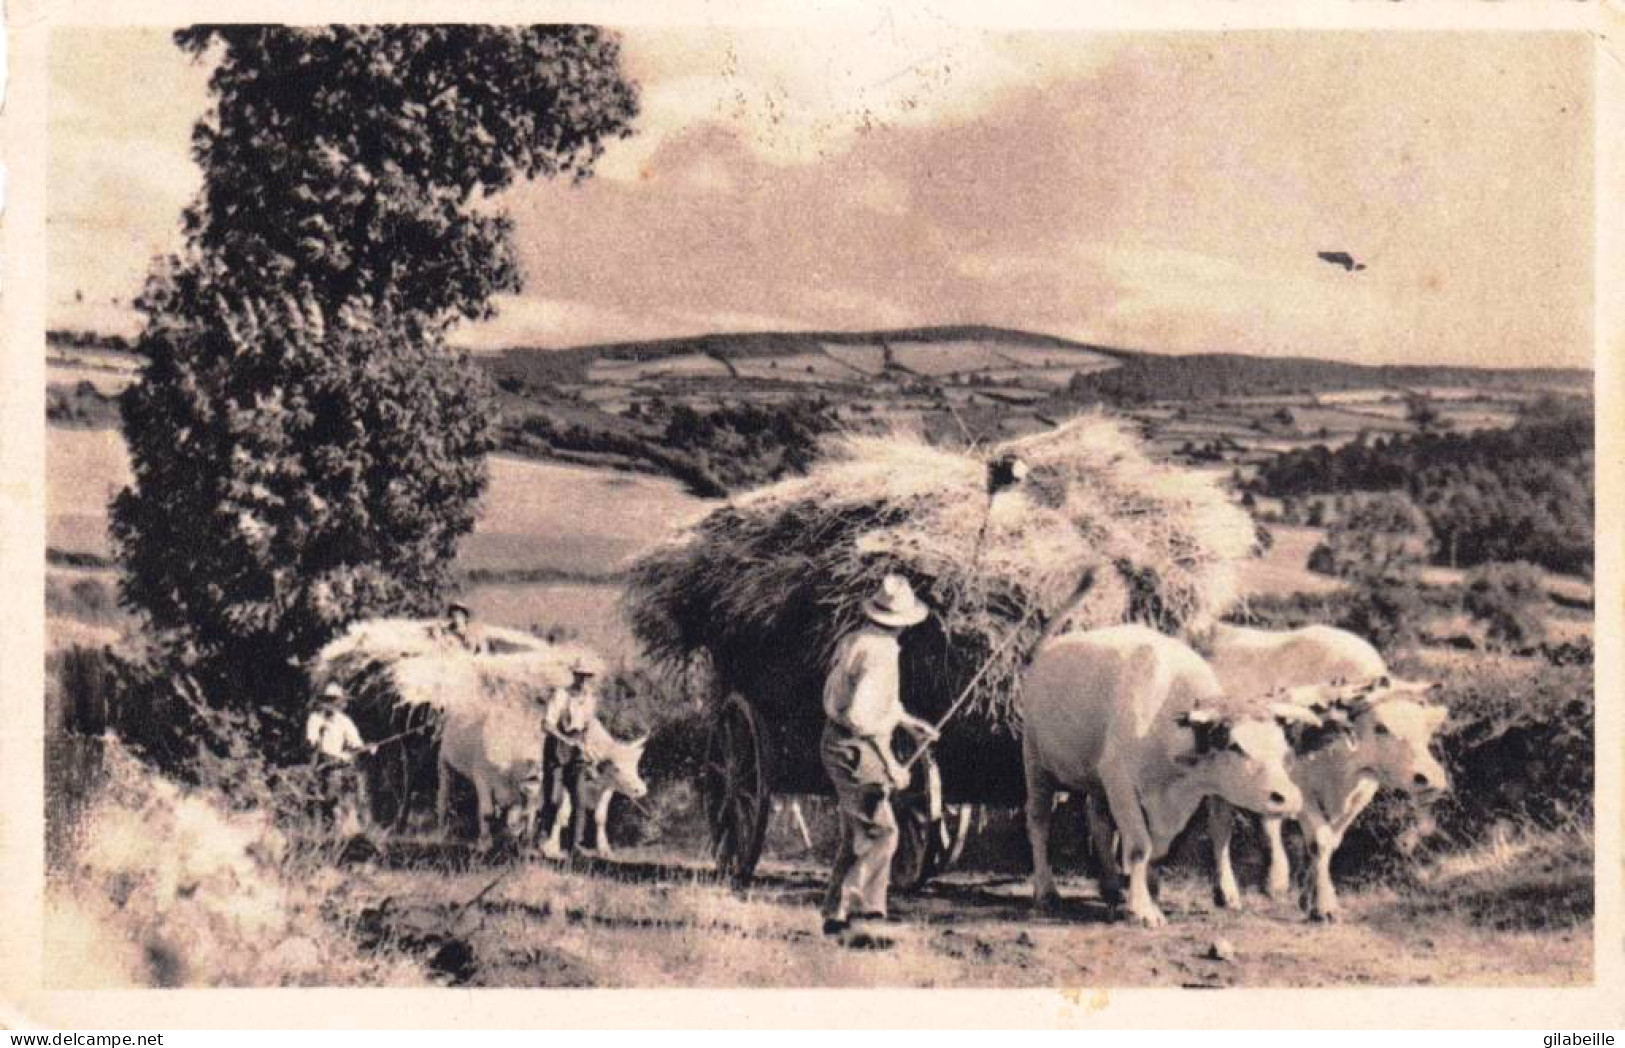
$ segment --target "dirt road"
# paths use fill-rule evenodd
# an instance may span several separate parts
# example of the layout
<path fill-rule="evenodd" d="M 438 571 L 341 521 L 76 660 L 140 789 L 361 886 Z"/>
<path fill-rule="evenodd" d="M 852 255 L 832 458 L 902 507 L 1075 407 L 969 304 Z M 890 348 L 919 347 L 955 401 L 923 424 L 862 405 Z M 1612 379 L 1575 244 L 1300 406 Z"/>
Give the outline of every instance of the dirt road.
<path fill-rule="evenodd" d="M 1029 909 L 1024 881 L 1006 876 L 960 872 L 894 904 L 899 921 L 876 930 L 892 943 L 885 949 L 856 949 L 819 934 L 816 908 L 824 871 L 815 865 L 772 863 L 751 888 L 738 891 L 710 881 L 699 863 L 640 849 L 576 868 L 537 863 L 505 869 L 477 864 L 448 869 L 432 857 L 397 858 L 348 868 L 333 897 L 358 936 L 379 948 L 412 951 L 450 984 L 498 986 L 861 986 L 1114 987 L 1571 985 L 1589 980 L 1592 954 L 1590 920 L 1531 929 L 1517 921 L 1471 914 L 1436 895 L 1376 891 L 1346 894 L 1347 921 L 1335 926 L 1309 925 L 1295 908 L 1253 896 L 1245 913 L 1220 912 L 1195 876 L 1171 877 L 1161 890 L 1170 925 L 1152 932 L 1115 921 L 1087 879 L 1062 880 L 1068 904 L 1059 916 L 1041 918 Z"/>

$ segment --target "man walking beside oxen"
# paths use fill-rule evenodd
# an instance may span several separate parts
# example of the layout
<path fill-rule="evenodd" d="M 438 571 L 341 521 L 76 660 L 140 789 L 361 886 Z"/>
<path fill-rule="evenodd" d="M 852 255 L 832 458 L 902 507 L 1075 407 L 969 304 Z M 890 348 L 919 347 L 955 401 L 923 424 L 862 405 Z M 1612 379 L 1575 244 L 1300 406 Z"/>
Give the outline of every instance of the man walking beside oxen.
<path fill-rule="evenodd" d="M 820 745 L 821 761 L 835 788 L 840 824 L 840 845 L 822 907 L 825 934 L 840 934 L 856 919 L 880 920 L 886 917 L 891 861 L 897 845 L 898 829 L 888 794 L 907 785 L 910 777 L 891 750 L 892 737 L 900 727 L 922 743 L 936 739 L 933 726 L 905 711 L 900 699 L 900 633 L 926 619 L 930 611 L 903 577 L 889 574 L 876 594 L 863 604 L 867 622 L 838 643 L 822 696 L 826 722 Z"/>

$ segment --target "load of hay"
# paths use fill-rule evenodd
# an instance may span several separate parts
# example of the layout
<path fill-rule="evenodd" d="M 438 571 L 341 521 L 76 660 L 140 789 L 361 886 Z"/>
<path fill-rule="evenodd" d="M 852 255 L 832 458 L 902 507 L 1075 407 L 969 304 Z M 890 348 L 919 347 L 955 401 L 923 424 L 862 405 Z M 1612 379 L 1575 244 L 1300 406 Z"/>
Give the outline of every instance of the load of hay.
<path fill-rule="evenodd" d="M 465 705 L 497 706 L 506 705 L 528 706 L 545 699 L 551 689 L 570 684 L 572 666 L 584 661 L 602 672 L 602 659 L 588 647 L 573 643 L 553 643 L 522 631 L 489 626 L 482 628 L 490 653 L 474 655 L 446 633 L 438 620 L 386 619 L 359 621 L 321 650 L 312 662 L 311 679 L 317 693 L 330 682 L 340 683 L 360 710 L 421 706 L 441 712 Z"/>
<path fill-rule="evenodd" d="M 861 620 L 861 605 L 889 571 L 905 575 L 936 613 L 904 639 L 905 702 L 922 713 L 945 708 L 991 656 L 993 663 L 968 702 L 973 721 L 1008 728 L 1024 661 L 1045 630 L 1144 621 L 1172 633 L 1205 626 L 1234 601 L 1234 562 L 1250 553 L 1254 525 L 1209 476 L 1153 461 L 1122 423 L 1087 415 L 1050 431 L 969 452 L 944 451 L 908 435 L 842 436 L 812 473 L 741 496 L 633 564 L 623 606 L 646 655 L 670 669 L 689 668 L 703 655 L 721 689 L 744 692 L 766 716 L 804 719 L 817 711 L 824 673 L 835 643 Z M 1013 455 L 1030 467 L 1028 477 L 989 501 L 989 466 Z M 1078 599 L 1079 582 L 1093 572 L 1093 586 Z"/>

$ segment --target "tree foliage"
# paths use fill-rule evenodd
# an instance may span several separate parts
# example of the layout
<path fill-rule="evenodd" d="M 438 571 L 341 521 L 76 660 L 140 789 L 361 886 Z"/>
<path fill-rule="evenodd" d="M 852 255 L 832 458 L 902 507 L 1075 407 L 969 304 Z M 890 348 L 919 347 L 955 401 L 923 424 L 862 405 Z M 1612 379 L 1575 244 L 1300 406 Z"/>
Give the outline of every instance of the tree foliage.
<path fill-rule="evenodd" d="M 1593 555 L 1594 509 L 1593 415 L 1573 404 L 1553 401 L 1507 430 L 1436 434 L 1352 442 L 1334 450 L 1321 445 L 1284 452 L 1261 468 L 1255 485 L 1259 493 L 1284 498 L 1324 493 L 1389 491 L 1408 494 L 1427 516 L 1435 541 L 1430 558 L 1450 566 L 1469 566 L 1488 562 L 1526 560 L 1556 571 L 1590 574 Z"/>
<path fill-rule="evenodd" d="M 1485 625 L 1488 640 L 1495 646 L 1518 649 L 1537 644 L 1546 638 L 1546 625 L 1543 611 L 1547 601 L 1545 581 L 1541 571 L 1532 564 L 1521 563 L 1489 564 L 1474 570 L 1467 579 L 1463 601 L 1466 610 Z"/>
<path fill-rule="evenodd" d="M 488 199 L 520 176 L 587 175 L 608 137 L 626 133 L 636 109 L 635 90 L 621 75 L 616 38 L 591 27 L 209 27 L 176 33 L 180 48 L 213 61 L 212 108 L 193 133 L 204 186 L 184 216 L 185 248 L 156 267 L 139 304 L 148 317 L 137 348 L 147 362 L 120 406 L 136 479 L 113 506 L 113 529 L 124 571 L 123 594 L 211 686 L 211 697 L 244 705 L 297 702 L 300 663 L 346 622 L 366 614 L 424 609 L 442 598 L 458 540 L 472 529 L 492 436 L 487 383 L 465 357 L 447 350 L 442 336 L 457 320 L 485 316 L 492 293 L 519 288 L 506 219 Z"/>
<path fill-rule="evenodd" d="M 1347 578 L 1387 580 L 1397 578 L 1421 563 L 1429 544 L 1429 526 L 1425 516 L 1405 495 L 1393 493 L 1382 493 L 1362 500 L 1351 508 L 1328 529 L 1325 542 L 1311 554 L 1310 567 L 1314 570 Z"/>
<path fill-rule="evenodd" d="M 263 286 L 308 288 L 326 308 L 357 300 L 389 309 L 398 317 L 439 324 L 488 316 L 491 295 L 520 289 L 507 217 L 484 204 L 518 177 L 587 176 L 608 139 L 626 134 L 637 111 L 636 92 L 621 70 L 618 38 L 593 26 L 494 27 L 471 25 L 279 27 L 198 26 L 176 33 L 177 44 L 190 54 L 218 59 L 209 85 L 216 104 L 193 130 L 193 153 L 206 178 L 201 195 L 183 216 L 189 244 L 223 263 L 213 279 L 250 294 Z"/>

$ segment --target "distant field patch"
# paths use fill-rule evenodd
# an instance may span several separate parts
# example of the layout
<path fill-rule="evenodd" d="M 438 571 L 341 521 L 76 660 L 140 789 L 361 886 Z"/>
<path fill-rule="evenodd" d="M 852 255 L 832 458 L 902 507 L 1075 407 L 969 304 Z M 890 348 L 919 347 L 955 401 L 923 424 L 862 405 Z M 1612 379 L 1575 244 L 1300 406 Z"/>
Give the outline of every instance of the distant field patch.
<path fill-rule="evenodd" d="M 1334 579 L 1308 571 L 1307 564 L 1309 554 L 1323 539 L 1322 529 L 1269 525 L 1274 541 L 1263 557 L 1243 561 L 1238 566 L 1238 591 L 1243 598 L 1286 595 L 1302 592 L 1327 592 L 1340 588 L 1343 584 Z"/>
<path fill-rule="evenodd" d="M 501 584 L 472 587 L 465 597 L 480 618 L 498 625 L 522 629 L 562 627 L 596 649 L 612 662 L 629 661 L 636 656 L 636 645 L 618 610 L 620 587 L 615 585 L 561 583 L 557 584 Z"/>
<path fill-rule="evenodd" d="M 880 375 L 884 369 L 884 352 L 879 346 L 865 345 L 844 345 L 832 343 L 822 343 L 822 350 L 826 355 L 853 370 L 870 375 Z"/>
<path fill-rule="evenodd" d="M 491 458 L 491 481 L 475 533 L 464 541 L 457 565 L 461 570 L 552 569 L 581 573 L 608 573 L 621 567 L 627 559 L 664 539 L 671 531 L 703 514 L 711 504 L 688 495 L 673 481 L 497 456 Z"/>
<path fill-rule="evenodd" d="M 1120 366 L 1117 359 L 1107 355 L 1079 349 L 1047 348 L 1027 346 L 998 346 L 995 351 L 1008 362 L 1027 368 L 1064 368 L 1089 372 L 1106 370 Z"/>
<path fill-rule="evenodd" d="M 1509 428 L 1517 422 L 1519 416 L 1509 411 L 1499 411 L 1492 409 L 1481 409 L 1446 407 L 1440 413 L 1457 430 L 1497 429 Z"/>
<path fill-rule="evenodd" d="M 122 437 L 116 430 L 77 430 L 48 425 L 46 432 L 46 477 L 47 545 L 72 552 L 110 553 L 107 504 L 116 493 L 131 482 L 132 476 Z"/>
<path fill-rule="evenodd" d="M 852 382 L 861 380 L 861 375 L 841 362 L 821 353 L 803 353 L 779 357 L 740 359 L 734 362 L 740 377 L 795 382 Z"/>
<path fill-rule="evenodd" d="M 995 381 L 1020 383 L 1027 385 L 1039 385 L 1052 388 L 1065 388 L 1079 371 L 1089 371 L 1091 368 L 1059 367 L 1018 367 L 997 369 L 980 372 Z"/>
<path fill-rule="evenodd" d="M 48 364 L 46 377 L 49 383 L 74 386 L 82 382 L 88 382 L 101 394 L 111 396 L 119 394 L 131 384 L 135 377 L 134 372 L 118 371 L 104 368 Z"/>
<path fill-rule="evenodd" d="M 645 361 L 601 360 L 593 362 L 587 371 L 591 382 L 627 382 L 667 376 L 726 376 L 730 374 L 726 365 L 713 357 L 700 354 L 687 354 Z"/>

